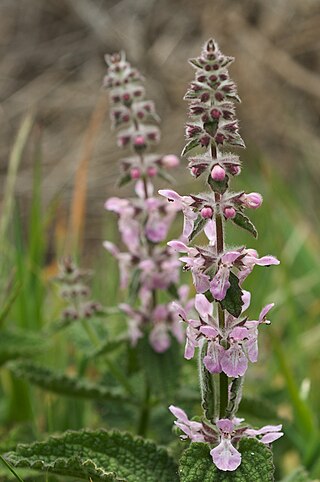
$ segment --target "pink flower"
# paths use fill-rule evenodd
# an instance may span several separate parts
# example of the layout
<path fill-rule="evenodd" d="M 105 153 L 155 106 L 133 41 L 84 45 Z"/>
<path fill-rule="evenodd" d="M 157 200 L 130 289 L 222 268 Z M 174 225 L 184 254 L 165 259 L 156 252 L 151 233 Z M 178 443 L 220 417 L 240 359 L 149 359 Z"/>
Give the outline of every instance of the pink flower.
<path fill-rule="evenodd" d="M 217 468 L 223 471 L 234 471 L 240 466 L 241 462 L 241 455 L 238 451 L 232 444 L 231 439 L 234 432 L 235 427 L 231 420 L 227 419 L 221 419 L 216 422 L 217 429 L 218 428 L 220 437 L 219 438 L 220 444 L 210 451 L 212 459 Z"/>
<path fill-rule="evenodd" d="M 169 409 L 173 415 L 178 419 L 174 422 L 176 426 L 180 428 L 186 435 L 192 442 L 205 442 L 204 436 L 202 432 L 203 428 L 202 423 L 191 421 L 188 418 L 185 412 L 181 408 L 170 405 Z"/>
<path fill-rule="evenodd" d="M 189 238 L 192 232 L 194 227 L 194 223 L 197 217 L 197 212 L 196 214 L 190 206 L 193 202 L 192 197 L 188 196 L 181 196 L 173 190 L 159 190 L 159 194 L 165 197 L 176 205 L 176 209 L 182 211 L 184 215 L 184 220 L 183 237 Z"/>
<path fill-rule="evenodd" d="M 230 286 L 229 278 L 231 269 L 233 267 L 233 263 L 241 256 L 241 252 L 237 251 L 229 251 L 222 255 L 219 266 L 218 270 L 210 283 L 210 290 L 215 299 L 220 301 L 224 299 L 226 295 L 227 291 Z"/>

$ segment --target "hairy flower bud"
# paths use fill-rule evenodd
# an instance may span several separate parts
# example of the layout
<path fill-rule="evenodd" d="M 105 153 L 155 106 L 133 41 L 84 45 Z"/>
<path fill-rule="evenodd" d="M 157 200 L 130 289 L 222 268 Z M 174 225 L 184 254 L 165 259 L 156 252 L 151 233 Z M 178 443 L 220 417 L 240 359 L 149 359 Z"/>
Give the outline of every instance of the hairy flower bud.
<path fill-rule="evenodd" d="M 179 165 L 180 161 L 178 157 L 172 154 L 170 154 L 162 157 L 161 162 L 162 165 L 167 168 L 171 168 L 175 167 Z"/>
<path fill-rule="evenodd" d="M 201 209 L 201 216 L 205 219 L 207 219 L 212 218 L 213 214 L 213 211 L 211 207 L 210 206 L 206 206 Z"/>
<path fill-rule="evenodd" d="M 141 175 L 141 172 L 139 168 L 135 167 L 130 170 L 130 173 L 131 179 L 139 179 Z"/>
<path fill-rule="evenodd" d="M 247 208 L 256 209 L 260 207 L 263 201 L 262 197 L 259 193 L 253 192 L 254 193 L 247 194 L 243 194 L 240 198 L 240 200 Z"/>
<path fill-rule="evenodd" d="M 153 177 L 157 175 L 157 168 L 155 166 L 151 166 L 147 168 L 147 174 L 149 177 Z"/>
<path fill-rule="evenodd" d="M 225 217 L 227 218 L 225 219 L 231 219 L 235 218 L 236 214 L 236 212 L 234 208 L 232 207 L 226 207 L 223 212 Z"/>
<path fill-rule="evenodd" d="M 223 181 L 225 177 L 226 174 L 224 169 L 218 164 L 216 164 L 213 168 L 210 175 L 214 181 Z"/>

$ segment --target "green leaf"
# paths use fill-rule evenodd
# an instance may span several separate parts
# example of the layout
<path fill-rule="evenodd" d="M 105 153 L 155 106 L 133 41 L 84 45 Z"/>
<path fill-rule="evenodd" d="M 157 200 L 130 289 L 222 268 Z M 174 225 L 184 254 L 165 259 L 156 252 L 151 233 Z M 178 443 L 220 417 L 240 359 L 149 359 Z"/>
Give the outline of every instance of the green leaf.
<path fill-rule="evenodd" d="M 118 182 L 118 186 L 121 187 L 129 183 L 132 179 L 130 175 L 130 173 L 127 173 L 123 174 L 120 178 Z"/>
<path fill-rule="evenodd" d="M 222 194 L 226 191 L 228 187 L 229 177 L 226 175 L 224 179 L 221 181 L 217 181 L 213 180 L 210 174 L 209 175 L 207 181 L 207 182 L 213 191 Z"/>
<path fill-rule="evenodd" d="M 189 448 L 185 451 L 180 461 L 180 465 L 179 469 L 181 482 L 255 482 L 272 482 L 274 479 L 274 469 L 271 450 L 263 444 L 252 438 L 253 439 L 241 439 L 239 446 L 239 450 L 242 455 L 242 460 L 241 464 L 237 470 L 232 472 L 224 472 L 216 468 L 210 455 L 210 448 L 207 444 L 201 443 L 192 443 Z"/>
<path fill-rule="evenodd" d="M 176 182 L 175 178 L 168 173 L 165 169 L 158 167 L 157 168 L 157 173 L 159 177 L 163 179 L 170 184 L 176 184 Z"/>
<path fill-rule="evenodd" d="M 137 268 L 133 271 L 132 275 L 128 289 L 128 303 L 129 305 L 133 305 L 137 297 L 140 286 L 140 278 L 141 270 Z"/>
<path fill-rule="evenodd" d="M 195 222 L 193 231 L 189 237 L 189 241 L 191 242 L 198 234 L 200 234 L 203 229 L 205 225 L 207 220 L 202 217 L 203 216 L 198 216 L 198 217 Z"/>
<path fill-rule="evenodd" d="M 237 212 L 236 216 L 232 219 L 232 223 L 233 222 L 237 225 L 248 231 L 256 238 L 258 237 L 258 233 L 254 225 L 247 216 L 240 212 Z"/>
<path fill-rule="evenodd" d="M 82 430 L 77 432 L 69 431 L 59 437 L 50 437 L 47 441 L 34 443 L 29 445 L 18 445 L 17 449 L 4 455 L 6 459 L 13 467 L 24 467 L 66 476 L 71 476 L 79 480 L 89 481 L 90 476 L 93 482 L 99 481 L 116 482 L 178 482 L 177 469 L 173 460 L 164 449 L 158 447 L 153 443 L 131 435 L 115 431 L 111 432 L 100 430 L 94 431 Z"/>
<path fill-rule="evenodd" d="M 284 479 L 281 480 L 281 482 L 311 482 L 312 480 L 308 475 L 306 471 L 305 471 L 303 467 L 300 467 L 297 469 L 292 473 Z"/>
<path fill-rule="evenodd" d="M 199 141 L 198 139 L 194 139 L 190 141 L 185 145 L 185 146 L 181 154 L 183 156 L 187 154 L 190 151 L 196 147 L 199 146 Z"/>
<path fill-rule="evenodd" d="M 155 352 L 150 344 L 148 337 L 144 337 L 139 341 L 138 348 L 138 353 L 141 365 L 145 373 L 152 390 L 152 392 L 164 398 L 173 395 L 179 387 L 179 377 L 181 365 L 181 362 L 179 354 L 179 343 L 174 339 L 172 339 L 170 348 L 163 353 L 159 353 Z"/>
<path fill-rule="evenodd" d="M 258 419 L 263 420 L 278 420 L 279 418 L 275 406 L 264 398 L 250 397 L 247 396 L 242 398 L 239 407 L 239 413 L 244 416 Z"/>
<path fill-rule="evenodd" d="M 119 337 L 115 337 L 110 340 L 108 339 L 103 342 L 100 346 L 90 352 L 87 357 L 89 359 L 93 358 L 97 358 L 106 354 L 109 354 L 119 348 L 121 345 L 125 344 L 128 340 L 127 336 L 117 336 Z"/>
<path fill-rule="evenodd" d="M 2 365 L 10 360 L 21 358 L 31 357 L 43 350 L 44 346 L 44 342 L 43 338 L 36 335 L 32 333 L 7 330 L 2 330 L 0 340 L 0 365 Z"/>
<path fill-rule="evenodd" d="M 242 298 L 242 291 L 239 285 L 239 281 L 237 277 L 234 273 L 230 272 L 229 280 L 230 286 L 226 293 L 226 297 L 220 302 L 223 309 L 226 309 L 229 313 L 235 317 L 239 317 L 241 313 L 243 303 Z"/>
<path fill-rule="evenodd" d="M 47 368 L 41 367 L 33 363 L 22 361 L 24 362 L 11 362 L 8 366 L 17 378 L 22 378 L 41 388 L 57 394 L 88 399 L 103 400 L 113 400 L 117 402 L 129 402 L 128 398 L 123 395 L 118 389 L 112 388 L 112 389 L 101 384 L 97 384 L 89 381 L 83 378 L 77 378 L 55 372 Z"/>

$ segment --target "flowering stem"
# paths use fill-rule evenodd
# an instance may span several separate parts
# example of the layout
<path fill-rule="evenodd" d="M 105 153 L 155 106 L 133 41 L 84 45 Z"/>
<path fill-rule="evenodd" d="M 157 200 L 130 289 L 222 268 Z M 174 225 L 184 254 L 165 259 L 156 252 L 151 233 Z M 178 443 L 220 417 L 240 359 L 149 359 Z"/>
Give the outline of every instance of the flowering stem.
<path fill-rule="evenodd" d="M 151 413 L 151 409 L 150 398 L 151 392 L 149 383 L 146 380 L 145 396 L 141 409 L 141 411 L 138 426 L 137 434 L 141 436 L 146 436 L 148 428 Z"/>
<path fill-rule="evenodd" d="M 219 407 L 220 415 L 219 413 L 220 418 L 224 418 L 228 403 L 228 378 L 226 374 L 222 372 L 219 377 L 220 381 L 220 402 Z M 217 255 L 221 254 L 224 250 L 224 242 L 223 219 L 220 212 L 216 207 L 215 214 L 216 236 L 216 247 Z M 225 314 L 219 303 L 218 306 L 218 310 L 219 326 L 222 330 L 225 326 Z M 217 157 L 217 148 L 213 143 L 211 146 L 211 154 L 213 159 Z M 217 192 L 214 193 L 215 202 L 216 206 L 219 206 L 221 195 Z"/>

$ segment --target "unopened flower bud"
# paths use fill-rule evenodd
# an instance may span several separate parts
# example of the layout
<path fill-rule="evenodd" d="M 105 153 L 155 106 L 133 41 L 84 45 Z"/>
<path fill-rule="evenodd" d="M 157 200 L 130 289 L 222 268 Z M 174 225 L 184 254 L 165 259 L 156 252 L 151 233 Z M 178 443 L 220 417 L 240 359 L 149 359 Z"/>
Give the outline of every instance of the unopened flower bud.
<path fill-rule="evenodd" d="M 211 176 L 214 181 L 223 181 L 225 177 L 226 174 L 225 171 L 220 165 L 216 164 L 213 168 L 211 172 Z"/>
<path fill-rule="evenodd" d="M 198 170 L 199 171 L 197 167 L 193 166 L 191 169 L 192 176 L 193 174 L 196 178 L 198 174 Z"/>
<path fill-rule="evenodd" d="M 139 179 L 141 174 L 140 171 L 140 169 L 136 167 L 135 167 L 130 170 L 130 175 L 132 179 Z"/>
<path fill-rule="evenodd" d="M 213 214 L 213 211 L 211 207 L 210 206 L 206 206 L 201 209 L 201 216 L 205 219 L 212 218 Z"/>
<path fill-rule="evenodd" d="M 170 155 L 166 155 L 162 158 L 161 162 L 164 167 L 171 168 L 178 166 L 180 161 L 178 157 L 172 154 L 168 154 Z"/>
<path fill-rule="evenodd" d="M 138 148 L 145 147 L 145 138 L 141 135 L 139 135 L 135 137 L 134 142 L 134 146 Z"/>
<path fill-rule="evenodd" d="M 261 195 L 258 193 L 252 192 L 254 193 L 247 194 L 243 194 L 240 199 L 246 207 L 250 208 L 255 209 L 259 208 L 261 205 L 263 200 Z"/>
<path fill-rule="evenodd" d="M 223 144 L 225 137 L 222 133 L 217 133 L 215 137 L 215 140 L 217 144 Z"/>
<path fill-rule="evenodd" d="M 234 208 L 232 207 L 226 207 L 223 212 L 224 212 L 224 217 L 225 215 L 226 219 L 232 219 L 236 216 L 236 212 Z"/>
<path fill-rule="evenodd" d="M 219 119 L 220 115 L 221 117 L 221 113 L 218 109 L 214 108 L 213 108 L 210 113 L 212 118 L 215 119 Z"/>
<path fill-rule="evenodd" d="M 239 175 L 241 171 L 241 167 L 238 165 L 231 165 L 229 168 L 229 172 L 234 176 L 235 176 Z"/>
<path fill-rule="evenodd" d="M 157 168 L 155 166 L 151 166 L 147 168 L 147 174 L 149 177 L 153 177 L 156 176 L 157 172 Z"/>

